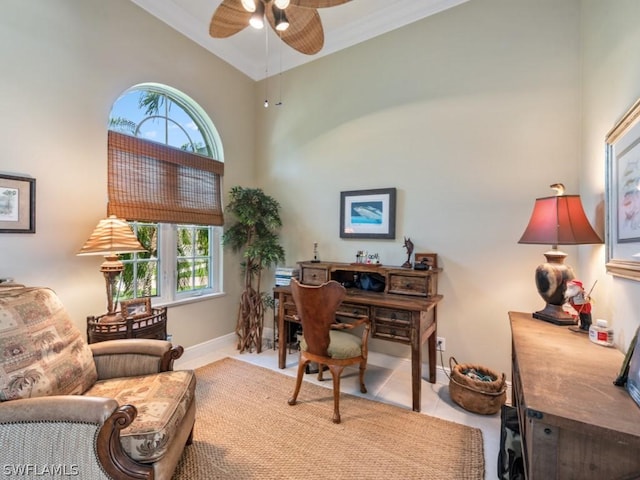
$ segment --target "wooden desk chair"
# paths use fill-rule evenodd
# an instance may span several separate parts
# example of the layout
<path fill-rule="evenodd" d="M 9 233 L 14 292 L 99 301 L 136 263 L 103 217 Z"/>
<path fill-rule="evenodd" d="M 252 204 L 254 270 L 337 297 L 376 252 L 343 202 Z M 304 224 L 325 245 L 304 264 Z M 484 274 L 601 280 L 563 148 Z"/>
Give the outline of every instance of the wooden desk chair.
<path fill-rule="evenodd" d="M 367 393 L 364 381 L 367 359 L 367 345 L 370 327 L 370 322 L 368 316 L 361 316 L 351 323 L 336 323 L 336 312 L 346 293 L 345 288 L 336 281 L 330 281 L 318 286 L 301 285 L 295 278 L 291 280 L 291 289 L 298 316 L 302 324 L 303 338 L 300 344 L 300 356 L 294 393 L 288 401 L 289 405 L 295 405 L 301 386 L 306 364 L 317 361 L 319 367 L 318 380 L 323 381 L 323 365 L 328 366 L 333 379 L 334 410 L 333 423 L 340 423 L 339 403 L 341 374 L 346 366 L 359 364 L 360 392 Z M 345 331 L 353 329 L 361 325 L 365 325 L 361 337 Z"/>

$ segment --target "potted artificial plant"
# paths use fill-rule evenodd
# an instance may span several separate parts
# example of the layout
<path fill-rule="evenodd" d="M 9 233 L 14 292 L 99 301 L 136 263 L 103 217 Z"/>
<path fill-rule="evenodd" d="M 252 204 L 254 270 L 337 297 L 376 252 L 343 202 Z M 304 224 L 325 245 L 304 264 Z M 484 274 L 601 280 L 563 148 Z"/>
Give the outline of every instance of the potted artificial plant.
<path fill-rule="evenodd" d="M 242 255 L 241 265 L 244 282 L 244 289 L 241 295 L 236 330 L 238 337 L 238 350 L 251 352 L 254 346 L 259 354 L 261 350 L 265 309 L 273 298 L 261 291 L 261 272 L 284 261 L 285 255 L 276 232 L 282 224 L 279 214 L 280 205 L 276 200 L 265 194 L 261 189 L 236 186 L 230 190 L 229 201 L 225 211 L 233 217 L 231 226 L 226 227 L 222 238 L 223 245 Z"/>

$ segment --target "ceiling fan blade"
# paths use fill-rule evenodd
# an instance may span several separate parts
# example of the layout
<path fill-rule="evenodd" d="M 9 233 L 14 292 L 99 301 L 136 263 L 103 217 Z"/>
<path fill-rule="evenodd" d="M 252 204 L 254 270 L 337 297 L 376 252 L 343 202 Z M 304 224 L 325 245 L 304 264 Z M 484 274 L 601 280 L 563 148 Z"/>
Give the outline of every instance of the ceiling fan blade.
<path fill-rule="evenodd" d="M 214 13 L 211 20 L 209 30 L 210 35 L 215 38 L 225 38 L 237 33 L 245 28 L 249 25 L 249 21 L 251 17 L 251 12 L 247 12 L 243 7 L 240 0 L 223 0 Z"/>
<path fill-rule="evenodd" d="M 285 11 L 289 21 L 289 26 L 287 30 L 283 32 L 276 31 L 276 34 L 289 46 L 303 54 L 312 55 L 319 52 L 322 48 L 324 44 L 324 34 L 321 21 L 320 16 L 315 9 L 295 7 L 292 0 L 292 4 L 287 7 Z M 275 32 L 275 21 L 272 9 L 267 7 L 266 15 L 271 26 Z"/>
<path fill-rule="evenodd" d="M 322 8 L 326 8 L 335 6 L 343 4 L 352 1 L 350 0 L 290 0 L 291 5 L 294 5 L 305 8 L 315 8 L 313 9 Z"/>

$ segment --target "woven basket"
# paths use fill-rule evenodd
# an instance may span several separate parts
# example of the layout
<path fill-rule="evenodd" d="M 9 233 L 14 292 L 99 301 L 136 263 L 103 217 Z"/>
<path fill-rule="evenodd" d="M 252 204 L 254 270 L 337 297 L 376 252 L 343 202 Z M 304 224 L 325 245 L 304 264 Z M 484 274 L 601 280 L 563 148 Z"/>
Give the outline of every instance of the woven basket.
<path fill-rule="evenodd" d="M 450 368 L 451 372 L 449 388 L 449 392 L 453 401 L 466 410 L 476 413 L 487 415 L 498 413 L 506 400 L 506 378 L 504 373 L 500 375 L 496 372 L 484 366 L 469 364 L 459 364 L 454 357 L 450 357 Z M 495 380 L 489 382 L 473 379 L 463 373 L 465 370 L 473 369 L 487 376 Z"/>

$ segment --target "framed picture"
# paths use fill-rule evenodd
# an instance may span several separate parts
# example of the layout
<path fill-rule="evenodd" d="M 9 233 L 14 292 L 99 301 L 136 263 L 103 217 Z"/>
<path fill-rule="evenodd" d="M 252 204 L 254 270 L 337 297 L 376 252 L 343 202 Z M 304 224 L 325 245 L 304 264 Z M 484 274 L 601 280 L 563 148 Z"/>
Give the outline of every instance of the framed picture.
<path fill-rule="evenodd" d="M 631 354 L 629 359 L 628 370 L 628 375 L 626 385 L 627 391 L 639 407 L 640 405 L 640 337 L 637 333 L 628 349 Z M 627 359 L 625 356 L 625 362 Z"/>
<path fill-rule="evenodd" d="M 341 192 L 340 205 L 340 238 L 395 239 L 395 231 L 396 188 L 391 188 L 382 189 L 351 191 Z"/>
<path fill-rule="evenodd" d="M 124 300 L 120 302 L 121 310 L 121 314 L 126 318 L 139 318 L 148 316 L 152 315 L 152 310 L 150 297 L 143 297 L 130 300 Z"/>
<path fill-rule="evenodd" d="M 639 99 L 606 136 L 606 228 L 607 272 L 613 275 L 640 281 L 640 101 Z"/>
<path fill-rule="evenodd" d="M 415 253 L 414 259 L 414 263 L 416 269 L 438 269 L 437 260 L 437 253 Z"/>
<path fill-rule="evenodd" d="M 15 176 L 0 174 L 0 233 L 35 233 L 35 179 L 26 177 Z"/>

